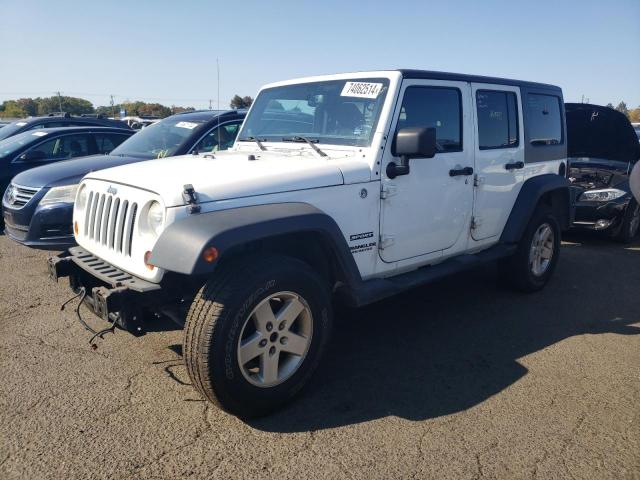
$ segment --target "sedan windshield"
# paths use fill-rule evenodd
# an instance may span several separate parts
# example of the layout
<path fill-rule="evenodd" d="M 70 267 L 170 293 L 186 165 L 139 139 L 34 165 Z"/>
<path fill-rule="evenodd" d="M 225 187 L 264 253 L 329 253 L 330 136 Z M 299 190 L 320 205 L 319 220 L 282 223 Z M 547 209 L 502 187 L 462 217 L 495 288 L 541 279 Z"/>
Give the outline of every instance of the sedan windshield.
<path fill-rule="evenodd" d="M 265 89 L 259 94 L 239 135 L 238 140 L 280 142 L 295 141 L 307 139 L 315 143 L 320 143 L 355 146 L 367 146 L 371 143 L 388 89 L 389 80 L 384 78 L 370 78 L 372 79 L 338 80 L 289 85 Z"/>
<path fill-rule="evenodd" d="M 189 141 L 192 136 L 205 122 L 205 120 L 186 120 L 179 117 L 170 117 L 154 124 L 144 128 L 134 135 L 129 138 L 111 152 L 111 155 L 130 156 L 145 158 L 160 158 L 169 156 L 173 156 L 180 147 Z"/>

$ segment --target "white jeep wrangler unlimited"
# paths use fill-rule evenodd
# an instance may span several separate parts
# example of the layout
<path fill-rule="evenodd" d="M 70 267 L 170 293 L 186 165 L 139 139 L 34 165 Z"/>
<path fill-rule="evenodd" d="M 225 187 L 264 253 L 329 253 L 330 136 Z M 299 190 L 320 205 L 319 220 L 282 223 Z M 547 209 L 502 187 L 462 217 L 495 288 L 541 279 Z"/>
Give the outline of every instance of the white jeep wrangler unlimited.
<path fill-rule="evenodd" d="M 562 92 L 558 87 L 527 82 L 427 71 L 402 70 L 365 72 L 315 77 L 266 85 L 257 95 L 233 148 L 227 152 L 184 156 L 128 165 L 89 174 L 83 179 L 75 201 L 74 228 L 78 246 L 48 261 L 52 278 L 69 276 L 72 289 L 104 320 L 135 332 L 141 329 L 145 311 L 165 315 L 185 324 L 183 353 L 193 385 L 209 400 L 240 416 L 262 415 L 284 404 L 308 381 L 326 347 L 332 322 L 332 296 L 358 307 L 483 262 L 497 260 L 511 284 L 528 293 L 543 288 L 559 260 L 560 232 L 571 224 L 572 211 L 566 171 L 566 138 Z"/>

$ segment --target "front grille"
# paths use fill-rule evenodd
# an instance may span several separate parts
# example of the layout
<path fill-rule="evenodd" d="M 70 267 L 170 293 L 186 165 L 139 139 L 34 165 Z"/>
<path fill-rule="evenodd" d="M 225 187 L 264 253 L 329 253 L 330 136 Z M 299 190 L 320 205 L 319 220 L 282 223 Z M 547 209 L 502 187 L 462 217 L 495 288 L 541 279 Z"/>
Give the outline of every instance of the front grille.
<path fill-rule="evenodd" d="M 27 204 L 39 190 L 38 188 L 34 188 L 24 187 L 13 184 L 12 183 L 7 191 L 7 197 L 9 205 L 20 208 Z"/>
<path fill-rule="evenodd" d="M 135 222 L 138 206 L 136 202 L 131 202 L 118 196 L 106 193 L 90 192 L 88 197 L 84 222 L 84 236 L 97 244 L 104 246 L 124 255 L 131 256 Z"/>

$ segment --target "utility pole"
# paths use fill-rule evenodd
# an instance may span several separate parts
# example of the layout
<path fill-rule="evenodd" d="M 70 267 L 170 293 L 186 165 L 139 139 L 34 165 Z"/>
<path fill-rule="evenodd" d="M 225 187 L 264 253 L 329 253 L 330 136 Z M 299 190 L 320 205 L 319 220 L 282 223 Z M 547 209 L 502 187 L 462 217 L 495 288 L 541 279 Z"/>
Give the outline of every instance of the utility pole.
<path fill-rule="evenodd" d="M 62 107 L 61 94 L 59 90 L 57 93 L 57 94 L 59 102 L 59 111 L 62 112 Z"/>
<path fill-rule="evenodd" d="M 110 101 L 112 112 L 112 118 L 116 119 L 115 118 L 114 99 L 114 96 L 112 95 L 110 95 Z"/>
<path fill-rule="evenodd" d="M 212 99 L 209 99 L 209 110 L 212 110 Z"/>

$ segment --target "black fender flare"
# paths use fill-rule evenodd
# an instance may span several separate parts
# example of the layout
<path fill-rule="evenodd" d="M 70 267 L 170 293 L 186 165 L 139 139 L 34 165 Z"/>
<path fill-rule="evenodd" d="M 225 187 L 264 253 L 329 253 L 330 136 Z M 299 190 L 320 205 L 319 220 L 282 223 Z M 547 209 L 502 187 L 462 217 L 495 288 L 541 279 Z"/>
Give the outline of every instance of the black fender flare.
<path fill-rule="evenodd" d="M 503 243 L 515 243 L 519 242 L 541 198 L 546 194 L 553 191 L 562 191 L 566 196 L 567 202 L 565 215 L 558 220 L 561 222 L 561 229 L 565 229 L 569 227 L 573 220 L 573 190 L 569 181 L 564 177 L 557 174 L 543 174 L 527 179 L 522 186 L 502 233 L 500 240 Z"/>
<path fill-rule="evenodd" d="M 336 222 L 327 214 L 313 206 L 305 203 L 291 202 L 258 205 L 194 214 L 171 224 L 162 232 L 153 249 L 149 261 L 154 265 L 168 271 L 188 275 L 208 274 L 214 271 L 217 261 L 208 263 L 203 258 L 203 251 L 212 246 L 218 250 L 220 259 L 227 252 L 236 247 L 258 240 L 289 234 L 304 232 L 320 235 L 325 244 L 329 245 L 336 259 L 342 275 L 348 284 L 357 286 L 361 281 L 361 276 L 344 236 Z"/>

